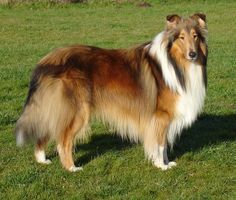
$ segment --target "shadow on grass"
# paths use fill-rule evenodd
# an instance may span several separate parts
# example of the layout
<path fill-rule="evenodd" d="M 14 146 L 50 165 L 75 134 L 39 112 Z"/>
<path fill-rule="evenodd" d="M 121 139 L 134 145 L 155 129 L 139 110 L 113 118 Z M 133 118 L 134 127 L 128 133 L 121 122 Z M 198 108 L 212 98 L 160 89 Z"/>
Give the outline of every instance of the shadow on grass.
<path fill-rule="evenodd" d="M 216 115 L 202 115 L 192 127 L 187 130 L 183 131 L 181 138 L 177 140 L 173 150 L 170 155 L 170 159 L 174 159 L 181 156 L 187 152 L 193 152 L 198 151 L 202 148 L 206 146 L 218 144 L 222 142 L 228 141 L 232 141 L 236 139 L 236 115 L 214 116 Z M 119 151 L 128 148 L 132 147 L 134 145 L 127 140 L 122 140 L 119 136 L 108 134 L 103 134 L 101 135 L 93 135 L 89 143 L 85 144 L 78 145 L 76 149 L 79 150 L 84 150 L 88 152 L 84 155 L 76 160 L 76 164 L 84 165 L 97 157 L 97 156 L 102 155 L 108 151 Z"/>
<path fill-rule="evenodd" d="M 91 161 L 93 159 L 109 151 L 119 151 L 132 147 L 134 144 L 130 142 L 128 141 L 130 140 L 124 140 L 119 136 L 111 133 L 107 134 L 103 133 L 105 134 L 97 135 L 92 135 L 92 136 L 89 143 L 85 144 L 81 144 L 76 146 L 76 151 L 79 150 L 87 151 L 88 153 L 78 158 L 78 160 L 75 160 L 75 164 L 78 165 L 84 165 Z"/>
<path fill-rule="evenodd" d="M 230 141 L 234 141 L 236 138 L 236 114 L 231 114 L 233 115 L 203 115 L 194 123 L 192 127 L 184 131 L 183 132 L 179 140 L 178 138 L 174 147 L 173 152 L 171 152 L 171 157 L 174 158 L 179 157 L 185 153 L 188 152 L 195 152 L 200 150 L 204 147 L 207 146 L 216 145 L 220 143 Z"/>

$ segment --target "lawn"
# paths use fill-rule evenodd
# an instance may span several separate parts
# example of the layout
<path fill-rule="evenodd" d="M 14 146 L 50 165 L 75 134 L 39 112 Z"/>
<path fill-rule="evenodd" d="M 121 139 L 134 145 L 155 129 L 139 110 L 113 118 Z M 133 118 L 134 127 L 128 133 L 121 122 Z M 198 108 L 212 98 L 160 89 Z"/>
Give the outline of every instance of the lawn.
<path fill-rule="evenodd" d="M 78 4 L 58 5 L 42 3 L 24 4 L 9 6 L 4 5 L 0 6 L 0 199 L 136 199 L 236 199 L 236 100 L 236 27 L 235 23 L 236 15 L 236 1 L 230 1 L 178 1 L 160 1 L 150 0 L 151 7 L 137 6 L 137 1 L 119 1 L 111 3 L 107 0 L 97 2 L 92 0 L 90 4 Z M 176 13 L 184 16 L 188 16 L 196 12 L 206 13 L 207 17 L 209 32 L 208 88 L 204 111 L 195 124 L 189 129 L 184 132 L 170 153 L 170 157 L 178 162 L 177 167 L 163 172 L 153 166 L 145 158 L 142 146 L 125 141 L 110 133 L 110 129 L 97 122 L 93 122 L 92 129 L 93 135 L 87 143 L 77 145 L 74 152 L 74 157 L 77 165 L 82 165 L 84 170 L 77 173 L 66 172 L 61 166 L 53 143 L 48 147 L 47 154 L 53 162 L 50 166 L 39 165 L 34 161 L 32 144 L 22 148 L 16 147 L 15 140 L 13 133 L 15 123 L 21 112 L 26 96 L 31 73 L 38 60 L 52 49 L 70 44 L 78 43 L 98 46 L 106 48 L 124 48 L 151 40 L 154 36 L 164 28 L 166 15 Z"/>

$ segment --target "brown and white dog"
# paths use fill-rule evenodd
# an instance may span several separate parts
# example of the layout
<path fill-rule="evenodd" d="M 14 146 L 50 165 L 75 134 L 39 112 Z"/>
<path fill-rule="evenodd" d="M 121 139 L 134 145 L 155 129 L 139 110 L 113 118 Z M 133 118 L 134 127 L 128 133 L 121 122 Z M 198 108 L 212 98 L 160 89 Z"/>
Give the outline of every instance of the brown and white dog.
<path fill-rule="evenodd" d="M 38 64 L 33 73 L 28 95 L 23 112 L 16 125 L 16 136 L 17 144 L 21 145 L 29 139 L 35 141 L 35 158 L 40 163 L 50 163 L 51 161 L 46 158 L 44 150 L 49 140 L 55 140 L 62 165 L 66 170 L 75 171 L 82 169 L 74 165 L 72 154 L 74 138 L 84 139 L 88 133 L 89 122 L 92 117 L 99 119 L 111 126 L 124 138 L 128 138 L 133 141 L 143 143 L 146 156 L 158 167 L 165 170 L 177 164 L 169 161 L 167 155 L 167 144 L 172 146 L 177 135 L 181 133 L 182 129 L 191 125 L 202 110 L 206 91 L 207 78 L 206 74 L 207 52 L 206 36 L 207 36 L 206 18 L 204 14 L 195 14 L 186 19 L 176 15 L 167 16 L 167 25 L 165 30 L 157 35 L 152 41 L 133 48 L 111 50 L 88 46 L 76 45 L 58 49 L 45 56 Z"/>

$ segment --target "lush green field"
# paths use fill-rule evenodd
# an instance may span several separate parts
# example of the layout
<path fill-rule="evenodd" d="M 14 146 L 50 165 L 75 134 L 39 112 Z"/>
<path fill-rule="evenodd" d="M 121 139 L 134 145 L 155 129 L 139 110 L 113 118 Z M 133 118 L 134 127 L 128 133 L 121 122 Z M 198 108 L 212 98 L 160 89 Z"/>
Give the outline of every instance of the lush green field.
<path fill-rule="evenodd" d="M 232 1 L 174 1 L 162 1 L 166 3 L 159 3 L 154 1 L 149 1 L 153 7 L 140 7 L 135 3 L 109 3 L 105 0 L 98 3 L 66 5 L 34 4 L 10 6 L 0 6 L 0 199 L 145 199 L 236 199 L 236 144 L 235 140 L 236 130 L 236 30 L 235 22 L 236 14 L 236 2 Z M 75 43 L 80 43 L 109 48 L 124 48 L 150 40 L 159 32 L 163 30 L 166 15 L 173 13 L 188 16 L 196 12 L 203 12 L 207 14 L 209 32 L 208 93 L 205 106 L 204 113 L 191 129 L 185 131 L 170 154 L 170 158 L 177 160 L 178 166 L 168 171 L 160 171 L 145 160 L 142 146 L 123 141 L 118 137 L 111 134 L 107 134 L 109 130 L 97 122 L 92 125 L 93 134 L 89 143 L 77 145 L 74 155 L 76 164 L 84 167 L 83 171 L 76 173 L 69 173 L 62 169 L 53 144 L 49 147 L 47 152 L 53 163 L 48 166 L 43 166 L 36 163 L 33 156 L 33 146 L 29 145 L 22 149 L 16 147 L 13 131 L 15 123 L 21 112 L 27 92 L 31 71 L 38 60 L 49 51 L 57 47 Z"/>

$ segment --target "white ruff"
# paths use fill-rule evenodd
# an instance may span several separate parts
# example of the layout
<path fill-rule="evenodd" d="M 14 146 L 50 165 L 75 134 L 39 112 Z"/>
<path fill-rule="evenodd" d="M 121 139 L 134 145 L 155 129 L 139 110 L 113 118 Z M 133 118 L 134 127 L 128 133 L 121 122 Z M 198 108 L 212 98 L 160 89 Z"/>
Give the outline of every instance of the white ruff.
<path fill-rule="evenodd" d="M 150 50 L 150 54 L 155 58 L 156 58 L 160 65 L 165 82 L 169 88 L 173 90 L 173 91 L 177 91 L 180 95 L 183 91 L 181 85 L 180 85 L 173 66 L 172 65 L 168 58 L 166 47 L 167 45 L 164 41 L 163 43 L 164 32 L 161 32 L 156 36 L 152 42 Z"/>
<path fill-rule="evenodd" d="M 176 105 L 175 116 L 169 127 L 167 136 L 168 142 L 172 147 L 175 140 L 176 136 L 180 134 L 183 128 L 188 127 L 194 122 L 201 111 L 203 106 L 205 95 L 205 89 L 202 71 L 201 66 L 194 63 L 190 64 L 190 65 L 185 75 L 186 85 L 186 91 L 182 89 L 175 72 L 174 68 L 171 63 L 168 59 L 166 47 L 167 43 L 163 42 L 164 31 L 163 33 L 158 34 L 151 45 L 150 52 L 153 57 L 157 59 L 160 64 L 164 80 L 166 84 L 170 89 L 178 94 L 179 98 Z"/>
<path fill-rule="evenodd" d="M 169 131 L 167 137 L 168 137 L 168 141 L 172 146 L 177 135 L 180 135 L 183 128 L 191 126 L 191 125 L 196 119 L 198 115 L 201 111 L 203 107 L 206 92 L 203 79 L 201 66 L 196 64 L 191 64 L 187 72 L 186 85 L 186 91 L 181 94 L 179 99 L 177 102 L 175 117 L 171 124 L 169 128 Z"/>

